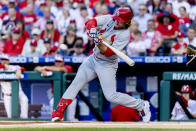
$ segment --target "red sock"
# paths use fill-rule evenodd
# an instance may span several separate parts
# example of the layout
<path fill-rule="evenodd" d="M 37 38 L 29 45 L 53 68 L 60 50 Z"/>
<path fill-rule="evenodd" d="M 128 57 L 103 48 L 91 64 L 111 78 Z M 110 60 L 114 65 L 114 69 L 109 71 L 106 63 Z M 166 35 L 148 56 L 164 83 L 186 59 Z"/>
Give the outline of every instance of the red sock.
<path fill-rule="evenodd" d="M 61 98 L 58 104 L 56 110 L 58 111 L 62 111 L 63 113 L 68 106 L 69 105 L 72 103 L 72 99 L 69 99 Z"/>

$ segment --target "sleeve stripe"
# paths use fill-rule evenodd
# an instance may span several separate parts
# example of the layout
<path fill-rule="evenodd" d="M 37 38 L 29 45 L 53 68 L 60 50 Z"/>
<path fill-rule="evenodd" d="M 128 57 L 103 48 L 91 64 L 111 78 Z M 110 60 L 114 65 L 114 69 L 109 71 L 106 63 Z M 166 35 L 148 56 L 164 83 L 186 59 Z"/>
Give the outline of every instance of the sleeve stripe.
<path fill-rule="evenodd" d="M 104 53 L 105 56 L 108 57 L 109 57 L 115 54 L 110 48 L 107 48 L 105 52 Z"/>

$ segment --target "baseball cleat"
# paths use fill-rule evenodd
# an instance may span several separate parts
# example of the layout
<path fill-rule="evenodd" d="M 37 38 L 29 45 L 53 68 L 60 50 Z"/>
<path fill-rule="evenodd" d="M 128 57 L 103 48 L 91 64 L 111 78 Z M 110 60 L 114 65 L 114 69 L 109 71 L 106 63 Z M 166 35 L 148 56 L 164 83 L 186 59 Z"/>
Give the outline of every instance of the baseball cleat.
<path fill-rule="evenodd" d="M 151 117 L 150 106 L 149 102 L 148 101 L 144 101 L 144 108 L 143 109 L 140 113 L 142 117 L 144 123 L 145 122 L 149 122 Z"/>
<path fill-rule="evenodd" d="M 67 99 L 61 98 L 57 106 L 56 111 L 55 109 L 52 113 L 52 120 L 53 122 L 62 121 L 63 119 L 63 115 L 65 111 L 65 110 L 67 107 L 72 101 L 71 99 Z"/>
<path fill-rule="evenodd" d="M 64 120 L 59 117 L 54 117 L 54 119 L 53 117 L 51 121 L 54 122 L 62 121 Z"/>

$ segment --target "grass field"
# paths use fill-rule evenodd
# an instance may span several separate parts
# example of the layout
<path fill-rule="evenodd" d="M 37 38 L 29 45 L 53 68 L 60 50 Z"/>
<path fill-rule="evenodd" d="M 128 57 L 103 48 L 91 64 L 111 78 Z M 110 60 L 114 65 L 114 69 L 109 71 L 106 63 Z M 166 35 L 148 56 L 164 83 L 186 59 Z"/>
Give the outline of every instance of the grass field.
<path fill-rule="evenodd" d="M 149 129 L 133 128 L 4 128 L 0 129 L 0 131 L 196 131 L 196 130 L 186 129 L 153 129 L 147 128 Z"/>

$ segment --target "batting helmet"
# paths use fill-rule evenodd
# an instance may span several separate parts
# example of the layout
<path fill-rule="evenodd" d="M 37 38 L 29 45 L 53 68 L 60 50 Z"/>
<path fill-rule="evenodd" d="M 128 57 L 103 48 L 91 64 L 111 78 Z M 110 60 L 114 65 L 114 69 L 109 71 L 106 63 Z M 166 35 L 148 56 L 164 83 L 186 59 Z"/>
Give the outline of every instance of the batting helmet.
<path fill-rule="evenodd" d="M 183 85 L 181 89 L 181 92 L 184 93 L 191 93 L 192 90 L 190 86 L 188 85 Z"/>
<path fill-rule="evenodd" d="M 117 21 L 122 23 L 126 23 L 130 22 L 134 15 L 132 10 L 129 8 L 119 8 L 115 13 L 113 16 L 113 19 Z"/>

